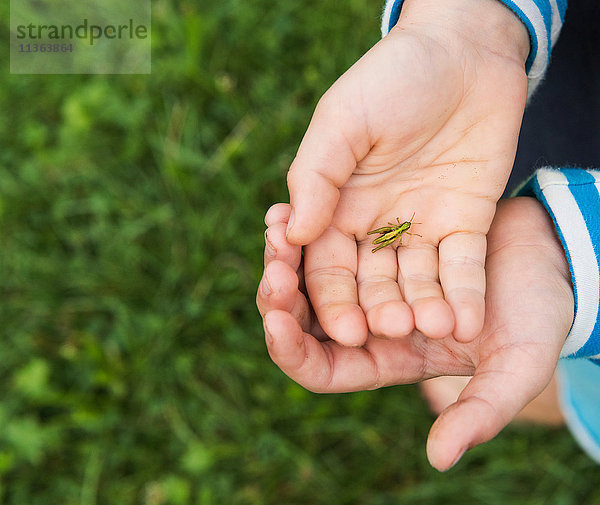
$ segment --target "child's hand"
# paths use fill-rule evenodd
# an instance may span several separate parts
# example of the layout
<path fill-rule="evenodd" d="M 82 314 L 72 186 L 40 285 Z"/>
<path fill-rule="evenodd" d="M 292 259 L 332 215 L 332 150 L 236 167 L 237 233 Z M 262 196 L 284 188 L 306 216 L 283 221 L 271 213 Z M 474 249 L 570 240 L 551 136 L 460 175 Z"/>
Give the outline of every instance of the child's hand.
<path fill-rule="evenodd" d="M 267 346 L 273 361 L 291 378 L 308 389 L 318 392 L 346 392 L 414 382 L 440 375 L 474 375 L 457 402 L 442 413 L 431 429 L 427 449 L 431 464 L 442 471 L 451 467 L 464 451 L 495 436 L 524 406 L 542 391 L 551 378 L 573 318 L 573 295 L 567 262 L 548 215 L 535 199 L 517 198 L 501 203 L 488 236 L 486 314 L 486 323 L 482 333 L 472 343 L 462 344 L 451 338 L 432 340 L 415 331 L 410 338 L 389 340 L 369 336 L 362 348 L 348 348 L 328 339 L 316 320 L 303 292 L 300 247 L 289 245 L 284 235 L 290 207 L 279 203 L 267 213 L 267 237 L 273 248 L 265 257 L 266 268 L 256 299 L 264 319 Z"/>
<path fill-rule="evenodd" d="M 483 324 L 485 284 L 484 263 L 487 232 L 513 163 L 527 91 L 524 63 L 529 49 L 528 35 L 520 20 L 496 0 L 406 0 L 398 26 L 343 75 L 321 99 L 287 177 L 293 210 L 287 238 L 292 244 L 307 244 L 305 270 L 308 294 L 321 324 L 333 339 L 345 345 L 362 345 L 369 331 L 380 336 L 402 337 L 414 326 L 430 338 L 444 338 L 451 334 L 459 341 L 468 342 L 478 335 Z M 390 247 L 371 253 L 373 236 L 366 232 L 392 222 L 409 220 L 414 212 L 416 223 L 411 230 L 423 238 L 403 236 L 403 248 Z"/>

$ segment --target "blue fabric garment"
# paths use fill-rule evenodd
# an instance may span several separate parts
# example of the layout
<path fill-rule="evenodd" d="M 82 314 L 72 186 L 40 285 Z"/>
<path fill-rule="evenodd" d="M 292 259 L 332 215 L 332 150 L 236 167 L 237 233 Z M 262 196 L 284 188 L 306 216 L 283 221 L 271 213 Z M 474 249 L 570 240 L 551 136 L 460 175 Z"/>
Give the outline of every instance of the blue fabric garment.
<path fill-rule="evenodd" d="M 571 2 L 560 37 L 553 51 L 551 64 L 540 87 L 526 109 L 509 193 L 518 182 L 528 178 L 535 169 L 544 166 L 576 166 L 581 167 L 600 166 L 600 92 L 600 67 L 597 63 L 597 53 L 600 42 L 600 3 L 596 0 L 579 0 Z M 561 408 L 569 429 L 579 444 L 591 458 L 600 464 L 600 366 L 596 366 L 593 359 L 560 359 L 557 374 Z M 590 190 L 590 184 L 584 184 L 578 191 Z M 582 180 L 590 175 L 583 172 Z"/>
<path fill-rule="evenodd" d="M 536 171 L 532 178 L 519 190 L 519 195 L 536 197 L 545 207 L 551 216 L 564 249 L 571 273 L 575 299 L 575 312 L 573 324 L 565 342 L 558 367 L 559 398 L 562 410 L 570 430 L 580 445 L 591 458 L 600 463 L 600 365 L 600 229 L 600 171 L 571 168 L 555 169 L 544 168 Z"/>
<path fill-rule="evenodd" d="M 520 195 L 534 196 L 544 205 L 552 218 L 569 264 L 575 296 L 575 314 L 573 323 L 562 352 L 562 357 L 600 359 L 600 191 L 600 171 L 571 168 L 556 169 L 544 168 L 538 170 L 519 192 Z"/>
<path fill-rule="evenodd" d="M 600 464 L 600 367 L 595 365 L 588 360 L 580 359 L 560 359 L 558 370 L 559 388 L 559 398 L 562 410 L 571 432 L 580 445 L 591 458 Z"/>

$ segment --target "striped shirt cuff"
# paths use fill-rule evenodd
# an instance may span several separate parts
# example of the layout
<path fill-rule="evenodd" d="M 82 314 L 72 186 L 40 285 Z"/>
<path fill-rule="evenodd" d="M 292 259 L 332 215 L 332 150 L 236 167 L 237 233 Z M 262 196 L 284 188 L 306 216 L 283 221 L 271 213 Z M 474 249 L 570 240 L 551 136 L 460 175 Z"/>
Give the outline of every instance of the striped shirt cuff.
<path fill-rule="evenodd" d="M 551 49 L 556 41 L 563 25 L 568 0 L 499 0 L 514 12 L 525 25 L 530 35 L 530 52 L 526 63 L 526 67 L 529 83 L 529 96 L 531 96 L 543 77 L 549 62 Z M 382 36 L 386 35 L 395 26 L 399 18 L 403 0 L 386 0 L 382 21 Z"/>
<path fill-rule="evenodd" d="M 600 171 L 571 168 L 557 169 L 544 168 L 538 170 L 519 192 L 520 195 L 534 196 L 543 203 L 553 220 L 564 249 L 571 273 L 575 300 L 575 314 L 572 326 L 561 353 L 561 357 L 576 358 L 588 358 L 600 364 L 600 176 Z"/>

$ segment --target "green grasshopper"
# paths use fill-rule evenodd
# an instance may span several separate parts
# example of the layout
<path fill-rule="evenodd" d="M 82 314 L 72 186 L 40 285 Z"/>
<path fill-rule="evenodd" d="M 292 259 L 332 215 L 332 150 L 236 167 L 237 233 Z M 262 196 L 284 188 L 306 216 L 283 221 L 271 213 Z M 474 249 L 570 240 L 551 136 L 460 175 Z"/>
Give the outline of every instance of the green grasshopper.
<path fill-rule="evenodd" d="M 396 225 L 388 221 L 389 226 L 382 227 L 372 230 L 367 233 L 368 235 L 375 234 L 380 234 L 380 236 L 373 241 L 373 245 L 378 245 L 371 251 L 373 253 L 391 244 L 400 236 L 400 242 L 403 234 L 422 236 L 415 233 L 409 233 L 408 231 L 413 223 L 411 223 L 414 218 L 415 214 L 414 212 L 410 220 L 402 223 L 400 223 L 399 218 L 396 218 L 398 224 Z M 420 223 L 414 223 L 415 224 L 422 224 Z"/>

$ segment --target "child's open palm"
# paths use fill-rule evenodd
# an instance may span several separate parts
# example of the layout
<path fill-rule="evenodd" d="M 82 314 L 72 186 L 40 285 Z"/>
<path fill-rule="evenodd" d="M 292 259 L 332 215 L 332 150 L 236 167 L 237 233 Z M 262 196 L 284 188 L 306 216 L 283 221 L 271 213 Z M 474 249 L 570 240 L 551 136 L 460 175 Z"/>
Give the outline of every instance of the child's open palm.
<path fill-rule="evenodd" d="M 267 213 L 267 238 L 272 243 L 265 256 L 265 271 L 257 297 L 257 304 L 264 319 L 267 344 L 272 359 L 289 377 L 308 389 L 325 393 L 356 391 L 414 382 L 440 375 L 474 375 L 457 402 L 443 412 L 430 432 L 428 443 L 428 455 L 432 465 L 441 470 L 449 468 L 464 451 L 495 436 L 524 406 L 541 392 L 550 380 L 572 321 L 574 304 L 568 265 L 549 216 L 538 202 L 530 198 L 509 199 L 500 206 L 490 231 L 487 264 L 486 322 L 482 332 L 470 343 L 460 343 L 451 338 L 436 340 L 426 338 L 417 330 L 404 339 L 381 339 L 370 334 L 364 346 L 355 349 L 343 346 L 330 339 L 317 320 L 303 289 L 300 248 L 285 241 L 285 229 L 290 207 L 280 203 Z"/>
<path fill-rule="evenodd" d="M 484 315 L 486 235 L 512 166 L 527 92 L 527 82 L 523 62 L 528 52 L 509 53 L 510 43 L 501 53 L 445 26 L 422 22 L 408 5 L 399 25 L 343 75 L 321 99 L 287 178 L 294 214 L 287 235 L 291 243 L 305 245 L 305 274 L 309 297 L 321 324 L 330 337 L 345 345 L 362 345 L 370 333 L 394 338 L 408 334 L 415 327 L 431 339 L 450 336 L 467 343 L 477 336 L 482 328 Z M 372 253 L 374 236 L 367 233 L 397 220 L 408 221 L 415 212 L 415 222 L 410 231 L 422 236 L 403 237 L 403 247 L 391 246 Z M 500 8 L 527 42 L 527 33 L 513 14 L 498 3 L 491 8 Z"/>

